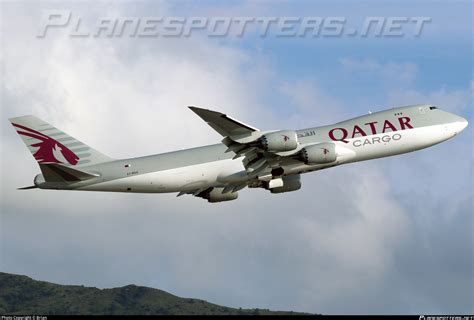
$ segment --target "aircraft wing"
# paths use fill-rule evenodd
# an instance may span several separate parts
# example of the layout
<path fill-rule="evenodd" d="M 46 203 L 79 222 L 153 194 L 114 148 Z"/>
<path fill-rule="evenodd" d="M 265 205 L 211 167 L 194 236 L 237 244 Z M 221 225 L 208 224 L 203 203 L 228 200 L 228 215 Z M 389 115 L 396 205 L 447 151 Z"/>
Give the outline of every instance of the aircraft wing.
<path fill-rule="evenodd" d="M 238 121 L 225 114 L 218 112 L 206 109 L 204 109 L 192 106 L 188 107 L 199 116 L 215 130 L 224 137 L 229 136 L 243 136 L 252 135 L 253 132 L 260 131 L 255 128 Z"/>
<path fill-rule="evenodd" d="M 182 191 L 177 194 L 177 197 L 179 197 L 187 194 L 192 195 L 197 197 L 206 198 L 206 194 L 214 189 L 218 189 L 219 193 L 223 194 L 234 193 L 246 187 L 247 187 L 247 183 L 242 183 L 238 184 L 229 184 L 224 187 L 217 187 L 219 188 L 210 187 L 198 188 L 194 190 L 188 191 Z"/>
<path fill-rule="evenodd" d="M 224 137 L 222 143 L 228 147 L 226 151 L 235 153 L 234 159 L 243 156 L 243 163 L 248 174 L 258 176 L 270 174 L 273 168 L 281 167 L 282 163 L 292 159 L 291 155 L 298 151 L 298 149 L 288 153 L 279 153 L 264 151 L 258 143 L 258 139 L 265 133 L 253 127 L 236 120 L 225 114 L 215 111 L 190 106 L 189 108 L 205 121 L 220 134 Z"/>

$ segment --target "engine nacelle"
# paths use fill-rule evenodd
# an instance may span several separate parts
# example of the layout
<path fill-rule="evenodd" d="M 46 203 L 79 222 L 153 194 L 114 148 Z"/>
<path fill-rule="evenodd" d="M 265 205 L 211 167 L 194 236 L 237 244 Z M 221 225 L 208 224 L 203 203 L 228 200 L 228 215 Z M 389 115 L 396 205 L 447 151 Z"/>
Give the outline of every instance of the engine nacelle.
<path fill-rule="evenodd" d="M 336 161 L 337 157 L 335 145 L 334 143 L 329 142 L 327 143 L 321 143 L 304 147 L 300 152 L 300 157 L 302 161 L 306 164 L 325 164 L 330 163 Z"/>
<path fill-rule="evenodd" d="M 268 133 L 259 138 L 257 142 L 259 147 L 266 151 L 275 152 L 282 152 L 289 151 L 293 150 L 297 148 L 298 142 L 297 133 L 293 131 L 286 130 L 284 131 L 280 131 Z"/>
<path fill-rule="evenodd" d="M 298 174 L 296 175 L 286 176 L 282 177 L 283 182 L 283 186 L 271 189 L 270 188 L 271 193 L 281 193 L 295 191 L 300 189 L 301 187 L 300 175 Z"/>
<path fill-rule="evenodd" d="M 208 202 L 213 203 L 234 200 L 238 198 L 238 192 L 234 192 L 222 193 L 223 189 L 224 188 L 213 188 L 210 192 L 205 195 L 203 195 L 204 198 L 208 200 Z"/>

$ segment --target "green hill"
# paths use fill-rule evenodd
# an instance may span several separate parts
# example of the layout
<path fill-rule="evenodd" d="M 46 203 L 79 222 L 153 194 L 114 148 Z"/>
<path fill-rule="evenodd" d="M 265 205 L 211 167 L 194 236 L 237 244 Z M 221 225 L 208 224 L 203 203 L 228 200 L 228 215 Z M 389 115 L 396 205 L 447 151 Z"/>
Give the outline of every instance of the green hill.
<path fill-rule="evenodd" d="M 0 273 L 0 314 L 33 314 L 50 315 L 59 314 L 63 315 L 78 314 L 112 314 L 159 315 L 173 314 L 188 315 L 202 315 L 259 314 L 263 315 L 274 314 L 296 314 L 292 312 L 276 312 L 260 309 L 237 309 L 216 305 L 202 300 L 183 298 L 178 297 L 161 290 L 146 287 L 131 285 L 118 288 L 106 289 L 100 289 L 93 287 L 66 285 L 60 285 L 47 282 L 34 280 L 26 276 L 4 273 Z"/>

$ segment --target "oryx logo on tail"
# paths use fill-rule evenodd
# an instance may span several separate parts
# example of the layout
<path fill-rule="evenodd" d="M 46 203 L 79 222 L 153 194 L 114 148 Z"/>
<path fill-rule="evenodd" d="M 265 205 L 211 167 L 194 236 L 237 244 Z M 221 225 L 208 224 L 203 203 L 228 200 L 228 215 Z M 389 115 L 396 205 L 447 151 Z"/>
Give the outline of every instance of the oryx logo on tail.
<path fill-rule="evenodd" d="M 34 147 L 38 149 L 33 155 L 37 161 L 41 164 L 52 163 L 67 164 L 76 165 L 79 159 L 79 157 L 72 151 L 58 141 L 39 132 L 30 128 L 14 123 L 12 123 L 17 129 L 18 134 L 36 139 L 41 142 L 34 143 L 29 146 Z"/>

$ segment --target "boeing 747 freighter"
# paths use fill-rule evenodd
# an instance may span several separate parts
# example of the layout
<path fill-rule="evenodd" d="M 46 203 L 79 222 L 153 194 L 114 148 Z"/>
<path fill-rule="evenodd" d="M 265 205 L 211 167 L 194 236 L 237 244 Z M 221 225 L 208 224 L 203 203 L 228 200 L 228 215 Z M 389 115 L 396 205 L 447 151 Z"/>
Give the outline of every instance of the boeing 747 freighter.
<path fill-rule="evenodd" d="M 330 125 L 298 130 L 263 131 L 238 121 L 223 113 L 195 107 L 188 107 L 223 137 L 221 143 L 184 150 L 128 159 L 113 159 L 88 146 L 42 120 L 30 115 L 9 119 L 38 163 L 41 171 L 34 179 L 34 186 L 20 189 L 46 189 L 146 193 L 178 193 L 178 196 L 188 194 L 215 202 L 233 200 L 238 197 L 238 191 L 246 187 L 267 189 L 273 194 L 295 191 L 301 188 L 300 178 L 301 174 L 349 163 L 397 155 L 429 147 L 452 138 L 465 129 L 468 123 L 464 118 L 441 110 L 432 105 L 414 105 L 372 113 Z"/>

